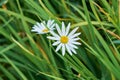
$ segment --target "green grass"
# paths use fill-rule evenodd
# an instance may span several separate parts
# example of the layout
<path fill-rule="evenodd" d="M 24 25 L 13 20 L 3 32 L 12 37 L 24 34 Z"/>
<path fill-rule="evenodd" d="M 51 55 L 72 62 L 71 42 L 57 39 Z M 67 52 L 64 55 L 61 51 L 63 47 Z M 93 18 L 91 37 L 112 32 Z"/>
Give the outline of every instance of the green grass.
<path fill-rule="evenodd" d="M 120 14 L 119 4 L 118 0 L 62 0 L 0 0 L 0 80 L 19 80 L 17 79 L 24 80 L 120 80 L 120 38 Z M 56 47 L 52 46 L 51 41 L 46 38 L 46 34 L 41 35 L 39 34 L 32 33 L 31 30 L 33 26 L 36 22 L 46 21 L 50 19 L 54 19 L 56 23 L 61 24 L 63 20 L 66 24 L 71 22 L 71 30 L 76 27 L 79 27 L 78 33 L 79 32 L 83 33 L 79 36 L 82 40 L 78 41 L 82 43 L 82 45 L 78 46 L 77 53 L 72 55 L 72 56 L 67 53 L 63 57 L 61 51 L 55 52 Z"/>

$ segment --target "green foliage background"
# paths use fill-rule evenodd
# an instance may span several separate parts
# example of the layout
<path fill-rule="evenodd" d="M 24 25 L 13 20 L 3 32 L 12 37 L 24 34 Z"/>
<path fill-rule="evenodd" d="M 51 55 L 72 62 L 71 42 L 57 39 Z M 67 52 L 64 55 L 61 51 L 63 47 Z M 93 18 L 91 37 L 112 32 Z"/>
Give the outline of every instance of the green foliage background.
<path fill-rule="evenodd" d="M 120 80 L 120 8 L 120 1 L 116 0 L 0 0 L 0 57 L 0 80 Z M 37 22 L 46 21 L 50 19 L 54 19 L 59 25 L 63 20 L 66 24 L 71 21 L 71 30 L 75 27 L 79 27 L 79 32 L 83 33 L 79 37 L 81 38 L 80 42 L 83 44 L 77 49 L 77 53 L 71 56 L 67 53 L 63 57 L 60 52 L 55 52 L 55 47 L 52 46 L 50 41 L 44 37 L 47 35 L 38 35 L 34 33 L 31 33 L 31 29 L 33 25 Z"/>

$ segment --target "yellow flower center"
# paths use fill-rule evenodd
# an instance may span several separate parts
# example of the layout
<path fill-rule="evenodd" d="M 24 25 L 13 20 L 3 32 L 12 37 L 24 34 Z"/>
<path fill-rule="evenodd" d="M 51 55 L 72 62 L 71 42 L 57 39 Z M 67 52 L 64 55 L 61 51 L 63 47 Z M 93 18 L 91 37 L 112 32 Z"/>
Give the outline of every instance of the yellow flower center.
<path fill-rule="evenodd" d="M 44 32 L 48 32 L 50 30 L 46 29 L 41 30 Z"/>
<path fill-rule="evenodd" d="M 61 40 L 60 38 L 61 43 L 65 44 L 69 42 L 67 41 L 69 40 L 67 36 L 61 36 Z"/>

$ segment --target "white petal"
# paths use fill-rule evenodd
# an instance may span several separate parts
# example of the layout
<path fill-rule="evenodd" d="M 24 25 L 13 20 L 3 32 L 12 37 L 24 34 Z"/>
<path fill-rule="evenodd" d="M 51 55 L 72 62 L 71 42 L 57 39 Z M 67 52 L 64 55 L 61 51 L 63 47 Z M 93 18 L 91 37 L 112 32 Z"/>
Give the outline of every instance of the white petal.
<path fill-rule="evenodd" d="M 80 38 L 75 38 L 70 40 L 71 42 L 74 41 L 80 40 Z"/>
<path fill-rule="evenodd" d="M 54 22 L 54 19 L 53 21 L 52 19 L 50 24 L 51 26 Z"/>
<path fill-rule="evenodd" d="M 68 37 L 73 38 L 74 38 L 80 35 L 82 33 L 77 33 L 71 36 Z"/>
<path fill-rule="evenodd" d="M 65 53 L 65 46 L 66 45 L 62 44 L 62 54 L 64 57 Z"/>
<path fill-rule="evenodd" d="M 50 26 L 51 20 L 48 20 L 47 25 L 48 26 Z"/>
<path fill-rule="evenodd" d="M 62 46 L 62 43 L 58 45 L 56 49 L 56 53 Z"/>
<path fill-rule="evenodd" d="M 42 30 L 46 28 L 46 27 L 41 25 L 40 23 L 38 27 L 38 25 L 35 25 L 40 29 Z"/>
<path fill-rule="evenodd" d="M 54 22 L 54 20 L 48 20 L 47 25 L 49 28 L 52 27 L 52 26 Z"/>
<path fill-rule="evenodd" d="M 78 47 L 70 43 L 67 45 L 73 48 L 78 49 Z"/>
<path fill-rule="evenodd" d="M 71 31 L 68 36 L 69 37 L 70 37 L 76 32 L 79 27 L 77 27 Z"/>
<path fill-rule="evenodd" d="M 60 36 L 53 32 L 53 31 L 49 32 L 55 37 L 60 39 Z"/>
<path fill-rule="evenodd" d="M 30 31 L 35 32 L 37 32 L 37 34 L 43 34 L 45 33 L 41 31 L 43 30 L 38 27 L 39 26 L 34 26 L 36 27 L 32 27 L 34 28 Z"/>
<path fill-rule="evenodd" d="M 42 23 L 37 22 L 36 25 L 33 26 L 31 31 L 33 32 L 37 32 L 37 34 L 44 34 L 49 32 L 53 30 L 53 27 L 56 25 L 52 23 L 55 21 L 53 20 L 54 21 L 48 20 L 48 23 L 52 25 L 47 26 L 45 22 L 45 21 L 40 22 Z M 50 28 L 49 29 L 49 31 L 47 32 L 43 32 L 44 29 L 48 29 L 46 27 Z M 51 27 L 51 28 L 48 27 L 52 26 Z"/>
<path fill-rule="evenodd" d="M 53 29 L 55 25 L 56 24 L 52 24 L 49 29 Z"/>
<path fill-rule="evenodd" d="M 44 30 L 42 28 L 38 27 L 34 28 L 39 32 L 42 32 Z"/>
<path fill-rule="evenodd" d="M 42 27 L 43 29 L 46 28 L 46 24 L 41 23 L 41 27 L 42 25 L 41 29 Z"/>
<path fill-rule="evenodd" d="M 50 28 L 50 31 L 52 31 L 56 29 L 57 28 Z"/>
<path fill-rule="evenodd" d="M 41 28 L 37 26 L 31 27 L 34 28 L 30 31 L 35 32 L 42 32 Z"/>
<path fill-rule="evenodd" d="M 68 45 L 66 43 L 66 47 L 69 54 L 72 55 L 72 53 Z"/>
<path fill-rule="evenodd" d="M 45 24 L 46 24 L 44 20 L 42 23 Z"/>
<path fill-rule="evenodd" d="M 78 42 L 74 42 L 73 40 L 72 44 L 80 45 L 82 44 Z"/>
<path fill-rule="evenodd" d="M 41 28 L 41 24 L 39 27 L 37 24 L 32 27 L 37 27 Z M 38 22 L 38 24 L 39 24 L 39 23 Z"/>
<path fill-rule="evenodd" d="M 74 48 L 70 48 L 73 53 L 76 54 L 77 54 Z"/>
<path fill-rule="evenodd" d="M 60 40 L 58 38 L 49 36 L 46 38 L 53 40 Z"/>
<path fill-rule="evenodd" d="M 56 24 L 56 28 L 60 36 L 62 36 L 62 34 L 59 26 L 57 25 L 59 24 Z"/>
<path fill-rule="evenodd" d="M 63 21 L 62 24 L 62 35 L 65 35 L 65 25 Z"/>
<path fill-rule="evenodd" d="M 37 26 L 41 26 L 41 25 L 38 21 L 36 24 Z"/>
<path fill-rule="evenodd" d="M 45 34 L 45 32 L 37 32 L 37 34 Z"/>
<path fill-rule="evenodd" d="M 57 41 L 55 42 L 51 45 L 55 46 L 61 43 L 59 42 L 61 41 Z"/>
<path fill-rule="evenodd" d="M 65 35 L 68 35 L 70 28 L 70 23 L 69 23 L 66 29 L 66 31 Z"/>

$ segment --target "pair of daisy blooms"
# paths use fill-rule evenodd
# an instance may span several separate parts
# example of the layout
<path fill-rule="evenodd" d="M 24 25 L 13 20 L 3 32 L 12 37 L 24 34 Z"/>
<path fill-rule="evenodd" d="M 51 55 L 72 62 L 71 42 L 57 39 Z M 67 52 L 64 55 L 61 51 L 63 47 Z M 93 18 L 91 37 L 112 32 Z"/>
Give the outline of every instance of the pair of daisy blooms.
<path fill-rule="evenodd" d="M 47 36 L 47 38 L 51 40 L 55 40 L 55 42 L 51 45 L 56 46 L 57 46 L 56 51 L 56 52 L 60 50 L 61 48 L 62 50 L 62 55 L 64 56 L 66 52 L 66 51 L 71 55 L 73 54 L 71 53 L 77 54 L 75 50 L 76 49 L 77 49 L 79 48 L 75 45 L 80 45 L 82 44 L 76 41 L 80 39 L 78 36 L 82 33 L 75 33 L 78 29 L 78 27 L 77 27 L 70 32 L 70 23 L 66 26 L 68 27 L 65 27 L 65 23 L 63 21 L 62 23 L 62 27 L 60 28 L 58 24 L 53 21 L 55 20 L 48 20 L 47 23 L 44 21 L 43 21 L 40 23 L 37 22 L 37 24 L 33 26 L 31 31 L 33 32 L 37 32 L 37 34 L 44 34 L 49 33 L 53 36 Z M 57 32 L 56 34 L 54 30 L 55 30 L 56 28 Z"/>

